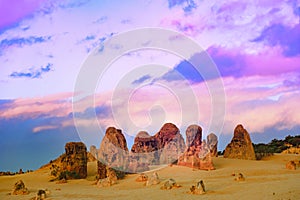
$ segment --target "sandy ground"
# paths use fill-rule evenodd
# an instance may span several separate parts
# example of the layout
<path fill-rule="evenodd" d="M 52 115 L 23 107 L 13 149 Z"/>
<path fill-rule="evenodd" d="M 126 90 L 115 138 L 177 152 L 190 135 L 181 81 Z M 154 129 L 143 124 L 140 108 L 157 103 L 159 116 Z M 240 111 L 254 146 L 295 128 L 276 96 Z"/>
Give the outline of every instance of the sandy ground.
<path fill-rule="evenodd" d="M 160 190 L 161 184 L 147 187 L 142 183 L 134 181 L 138 175 L 129 175 L 123 180 L 119 180 L 118 184 L 105 188 L 99 188 L 93 184 L 93 163 L 89 163 L 89 178 L 82 180 L 72 180 L 65 184 L 58 184 L 54 182 L 49 182 L 49 171 L 45 169 L 26 174 L 11 176 L 0 176 L 0 199 L 29 199 L 35 196 L 38 189 L 48 189 L 52 192 L 47 199 L 103 199 L 107 200 L 112 199 L 169 199 L 176 200 L 183 199 L 187 200 L 192 199 L 218 199 L 222 200 L 237 199 L 257 199 L 300 200 L 300 169 L 294 170 L 288 170 L 284 168 L 287 161 L 295 159 L 300 159 L 300 155 L 291 155 L 279 154 L 260 161 L 253 161 L 230 159 L 225 159 L 221 157 L 214 159 L 216 170 L 212 171 L 201 171 L 179 166 L 168 166 L 157 171 L 160 178 L 163 182 L 169 178 L 175 179 L 183 187 L 170 190 Z M 20 196 L 14 196 L 8 195 L 14 184 L 18 179 L 22 179 L 29 190 L 31 194 Z M 188 194 L 189 188 L 201 179 L 204 181 L 207 193 L 203 195 L 198 195 Z M 246 179 L 244 182 L 235 182 L 232 173 L 239 173 L 243 173 Z"/>

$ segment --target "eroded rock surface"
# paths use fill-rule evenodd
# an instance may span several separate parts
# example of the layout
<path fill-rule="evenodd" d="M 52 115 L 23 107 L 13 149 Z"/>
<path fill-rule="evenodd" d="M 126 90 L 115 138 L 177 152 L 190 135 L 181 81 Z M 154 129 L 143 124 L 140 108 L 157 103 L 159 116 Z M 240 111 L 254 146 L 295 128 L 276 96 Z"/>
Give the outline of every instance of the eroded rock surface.
<path fill-rule="evenodd" d="M 129 161 L 128 157 L 128 152 L 127 143 L 125 138 L 121 130 L 117 129 L 114 127 L 108 127 L 106 131 L 105 135 L 101 143 L 100 148 L 98 152 L 98 156 L 99 160 L 100 161 L 107 166 L 111 168 L 117 169 L 122 171 L 126 171 L 128 167 Z"/>
<path fill-rule="evenodd" d="M 12 192 L 9 194 L 14 195 L 24 195 L 29 194 L 29 192 L 27 188 L 26 189 L 24 182 L 22 180 L 18 180 L 20 181 L 17 181 L 14 185 Z"/>
<path fill-rule="evenodd" d="M 205 191 L 205 186 L 203 180 L 199 180 L 201 181 L 197 182 L 197 184 L 192 186 L 190 189 L 190 193 L 193 194 L 205 194 L 206 190 Z"/>
<path fill-rule="evenodd" d="M 130 168 L 132 172 L 140 172 L 144 171 L 149 170 L 149 165 L 165 164 L 169 164 L 177 161 L 179 155 L 184 151 L 185 147 L 184 140 L 178 128 L 174 124 L 170 123 L 165 123 L 159 132 L 152 136 L 151 136 L 146 132 L 143 131 L 138 133 L 135 139 L 131 150 L 130 157 Z"/>
<path fill-rule="evenodd" d="M 254 150 L 250 136 L 246 129 L 240 124 L 235 128 L 234 133 L 234 135 L 231 141 L 227 146 L 224 153 L 224 158 L 247 159 L 245 160 L 254 160 L 256 159 Z"/>
<path fill-rule="evenodd" d="M 158 175 L 155 171 L 150 178 L 149 177 L 146 183 L 146 186 L 156 185 L 160 183 L 160 180 Z"/>
<path fill-rule="evenodd" d="M 116 173 L 113 169 L 107 168 L 106 170 L 107 174 L 106 172 L 106 178 L 100 179 L 98 180 L 97 185 L 99 187 L 108 187 L 113 185 L 117 183 L 118 177 L 117 179 L 117 175 Z"/>
<path fill-rule="evenodd" d="M 211 156 L 213 157 L 217 157 L 218 155 L 217 144 L 218 146 L 218 138 L 214 133 L 210 133 L 207 137 L 207 144 L 210 150 Z"/>
<path fill-rule="evenodd" d="M 187 147 L 184 153 L 179 157 L 178 161 L 178 165 L 180 165 L 198 169 L 205 170 L 211 170 L 215 169 L 211 158 L 211 153 L 209 147 L 205 141 L 202 142 L 202 129 L 200 126 L 196 125 L 191 125 L 187 128 L 186 133 L 186 145 Z"/>
<path fill-rule="evenodd" d="M 296 170 L 297 166 L 296 162 L 292 160 L 293 161 L 288 161 L 286 164 L 286 169 L 292 170 Z"/>
<path fill-rule="evenodd" d="M 80 142 L 70 142 L 65 145 L 65 154 L 63 155 L 61 160 L 62 164 L 62 171 L 66 172 L 67 179 L 78 178 L 86 178 L 87 176 L 87 149 L 84 143 Z"/>

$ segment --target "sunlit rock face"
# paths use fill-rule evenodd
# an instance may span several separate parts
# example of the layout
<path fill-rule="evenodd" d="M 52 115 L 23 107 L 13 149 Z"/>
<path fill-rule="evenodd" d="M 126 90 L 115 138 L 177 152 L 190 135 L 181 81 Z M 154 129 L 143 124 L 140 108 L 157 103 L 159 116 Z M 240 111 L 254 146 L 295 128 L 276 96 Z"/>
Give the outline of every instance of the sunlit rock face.
<path fill-rule="evenodd" d="M 249 160 L 254 160 L 256 159 L 254 150 L 250 136 L 246 129 L 240 124 L 234 129 L 234 135 L 231 141 L 227 146 L 224 153 L 224 158 L 244 159 Z"/>
<path fill-rule="evenodd" d="M 80 142 L 70 142 L 65 144 L 65 153 L 62 157 L 61 162 L 63 171 L 67 171 L 75 174 L 77 176 L 69 178 L 86 178 L 87 176 L 87 149 L 84 143 Z"/>
<path fill-rule="evenodd" d="M 124 171 L 126 171 L 128 167 L 129 162 L 128 158 L 129 151 L 128 153 L 127 143 L 125 138 L 121 130 L 117 129 L 114 127 L 108 127 L 106 131 L 105 135 L 100 145 L 100 148 L 98 152 L 98 160 L 109 167 L 112 168 Z"/>
<path fill-rule="evenodd" d="M 205 170 L 213 170 L 214 168 L 213 163 L 211 157 L 211 153 L 208 145 L 207 145 L 205 141 L 202 142 L 202 129 L 200 126 L 196 125 L 191 125 L 187 128 L 186 133 L 186 149 L 183 154 L 179 157 L 178 161 L 178 165 L 179 165 Z"/>

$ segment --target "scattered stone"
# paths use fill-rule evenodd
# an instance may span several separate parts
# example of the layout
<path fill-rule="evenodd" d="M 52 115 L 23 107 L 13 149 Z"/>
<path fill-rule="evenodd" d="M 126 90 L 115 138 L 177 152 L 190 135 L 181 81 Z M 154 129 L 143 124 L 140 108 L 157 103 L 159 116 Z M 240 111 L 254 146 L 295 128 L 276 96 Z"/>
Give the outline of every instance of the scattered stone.
<path fill-rule="evenodd" d="M 46 189 L 44 190 L 40 189 L 40 191 L 39 189 L 36 195 L 35 200 L 43 200 L 47 198 L 49 196 L 50 192 L 50 191 Z"/>
<path fill-rule="evenodd" d="M 21 180 L 17 181 L 14 185 L 13 190 L 12 189 L 11 195 L 24 195 L 29 194 L 29 192 L 27 188 L 25 186 L 24 182 Z"/>
<path fill-rule="evenodd" d="M 173 188 L 177 188 L 181 187 L 181 186 L 177 184 L 175 180 L 171 178 L 172 179 L 170 179 L 165 182 L 164 183 L 162 187 L 160 188 L 163 190 L 169 190 Z"/>
<path fill-rule="evenodd" d="M 238 181 L 245 181 L 245 178 L 242 173 L 239 173 L 235 179 L 233 180 Z"/>
<path fill-rule="evenodd" d="M 148 180 L 148 176 L 146 174 L 142 173 L 136 178 L 136 182 L 146 182 Z"/>
<path fill-rule="evenodd" d="M 97 186 L 100 187 L 108 187 L 113 185 L 117 183 L 117 175 L 115 171 L 112 169 L 108 168 L 106 169 L 107 173 L 106 175 L 107 177 L 103 179 L 99 179 L 97 183 Z"/>
<path fill-rule="evenodd" d="M 254 150 L 250 136 L 246 129 L 240 124 L 235 128 L 234 133 L 234 135 L 231 141 L 227 146 L 224 153 L 224 158 L 244 159 L 249 160 L 255 160 L 256 158 Z"/>
<path fill-rule="evenodd" d="M 147 186 L 156 185 L 160 183 L 160 180 L 158 174 L 155 172 L 154 172 L 151 177 L 147 180 L 146 185 Z"/>
<path fill-rule="evenodd" d="M 296 162 L 292 160 L 293 161 L 288 161 L 286 164 L 286 169 L 292 170 L 296 170 L 297 164 L 296 166 Z"/>
<path fill-rule="evenodd" d="M 193 185 L 190 189 L 190 193 L 193 194 L 205 194 L 206 191 L 205 188 L 203 180 L 199 180 L 201 181 L 197 182 L 196 186 Z"/>

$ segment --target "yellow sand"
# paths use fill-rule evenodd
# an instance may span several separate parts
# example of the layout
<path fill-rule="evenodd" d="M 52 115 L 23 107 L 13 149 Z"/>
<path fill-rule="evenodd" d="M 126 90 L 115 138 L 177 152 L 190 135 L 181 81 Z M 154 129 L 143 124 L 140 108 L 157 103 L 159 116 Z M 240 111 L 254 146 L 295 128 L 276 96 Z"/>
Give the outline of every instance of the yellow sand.
<path fill-rule="evenodd" d="M 103 199 L 107 200 L 114 199 L 163 199 L 176 200 L 183 199 L 187 200 L 192 199 L 210 199 L 214 200 L 219 199 L 225 200 L 236 199 L 254 199 L 258 200 L 265 199 L 286 199 L 295 200 L 300 199 L 300 169 L 294 170 L 288 170 L 284 168 L 287 161 L 295 159 L 300 160 L 300 155 L 278 154 L 260 161 L 254 161 L 219 158 L 214 159 L 216 170 L 212 171 L 201 171 L 179 166 L 166 167 L 157 171 L 162 182 L 169 178 L 175 179 L 183 187 L 170 190 L 160 190 L 161 184 L 153 186 L 146 187 L 143 183 L 135 182 L 136 175 L 129 175 L 123 180 L 118 181 L 118 184 L 107 188 L 99 188 L 93 184 L 92 175 L 85 180 L 72 180 L 65 184 L 58 184 L 54 182 L 49 182 L 49 170 L 45 169 L 22 175 L 8 176 L 0 176 L 0 199 L 29 199 L 33 197 L 38 189 L 49 189 L 51 193 L 48 199 Z M 8 195 L 14 184 L 19 179 L 23 180 L 30 193 L 29 195 L 21 196 L 12 196 Z M 188 194 L 189 188 L 202 178 L 208 193 L 202 195 L 196 195 Z M 236 182 L 231 174 L 240 172 L 245 176 L 246 180 L 243 182 Z M 89 175 L 94 174 L 91 170 L 94 163 L 89 163 Z"/>

